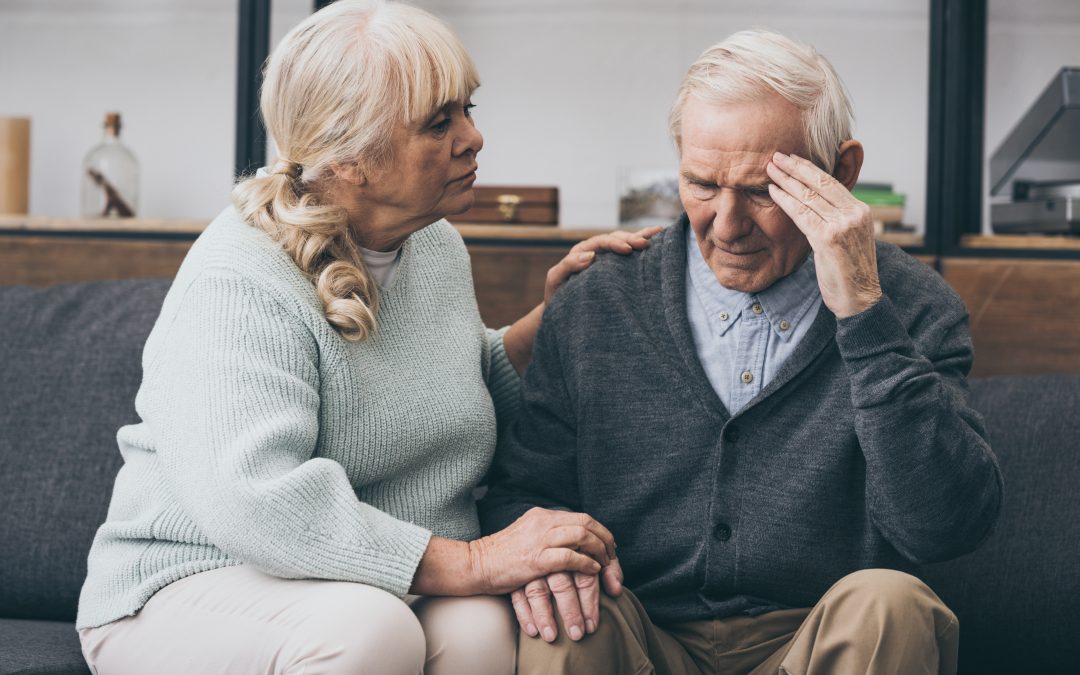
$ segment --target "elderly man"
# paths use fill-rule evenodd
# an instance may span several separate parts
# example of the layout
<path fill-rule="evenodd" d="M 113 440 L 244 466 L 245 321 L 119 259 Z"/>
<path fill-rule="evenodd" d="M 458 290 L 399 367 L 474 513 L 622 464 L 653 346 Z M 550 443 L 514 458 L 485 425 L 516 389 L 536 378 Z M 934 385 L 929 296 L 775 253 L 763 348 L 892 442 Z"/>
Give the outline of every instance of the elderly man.
<path fill-rule="evenodd" d="M 935 272 L 891 245 L 875 242 L 868 208 L 849 194 L 863 163 L 863 147 L 852 138 L 850 102 L 833 68 L 816 52 L 773 33 L 748 30 L 707 50 L 689 70 L 673 107 L 672 132 L 680 154 L 680 195 L 687 213 L 640 254 L 606 257 L 562 289 L 546 311 L 524 386 L 522 414 L 496 454 L 491 490 L 480 507 L 487 530 L 499 530 L 532 506 L 587 512 L 615 533 L 618 558 L 597 577 L 557 575 L 535 581 L 512 595 L 521 626 L 519 673 L 947 673 L 955 670 L 958 627 L 955 616 L 916 575 L 920 564 L 948 559 L 975 549 L 991 530 L 1001 504 L 1001 478 L 979 417 L 968 405 L 965 377 L 973 361 L 965 308 Z"/>

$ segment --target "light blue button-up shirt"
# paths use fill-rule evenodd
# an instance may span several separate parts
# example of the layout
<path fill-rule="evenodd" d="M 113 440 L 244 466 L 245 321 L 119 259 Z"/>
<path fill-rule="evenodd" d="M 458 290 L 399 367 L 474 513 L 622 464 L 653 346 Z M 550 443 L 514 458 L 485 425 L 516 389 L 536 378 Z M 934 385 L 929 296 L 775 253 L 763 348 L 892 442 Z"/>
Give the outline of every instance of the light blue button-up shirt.
<path fill-rule="evenodd" d="M 812 254 L 796 271 L 755 295 L 729 289 L 721 285 L 703 258 L 693 228 L 688 228 L 687 249 L 688 272 L 686 276 L 687 313 L 697 353 L 707 377 L 729 413 L 736 414 L 768 384 L 808 331 L 822 303 Z"/>

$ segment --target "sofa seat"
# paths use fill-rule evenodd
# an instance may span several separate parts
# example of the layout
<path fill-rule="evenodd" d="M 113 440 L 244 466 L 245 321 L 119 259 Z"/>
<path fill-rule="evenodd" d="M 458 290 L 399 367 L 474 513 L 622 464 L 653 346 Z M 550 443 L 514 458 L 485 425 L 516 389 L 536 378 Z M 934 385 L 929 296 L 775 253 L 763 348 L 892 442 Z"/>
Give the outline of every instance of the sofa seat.
<path fill-rule="evenodd" d="M 0 618 L 0 667 L 0 673 L 7 675 L 86 675 L 90 673 L 82 656 L 78 635 L 71 622 Z"/>

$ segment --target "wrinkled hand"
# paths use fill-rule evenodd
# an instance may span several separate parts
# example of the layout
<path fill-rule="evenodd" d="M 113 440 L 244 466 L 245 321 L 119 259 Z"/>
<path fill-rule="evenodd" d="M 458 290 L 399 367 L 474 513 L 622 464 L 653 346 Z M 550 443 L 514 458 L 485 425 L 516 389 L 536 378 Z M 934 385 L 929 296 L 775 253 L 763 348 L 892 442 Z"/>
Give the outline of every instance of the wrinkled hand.
<path fill-rule="evenodd" d="M 531 580 L 557 572 L 574 572 L 597 575 L 614 557 L 614 537 L 604 526 L 586 514 L 533 507 L 505 529 L 469 543 L 470 568 L 480 581 L 480 592 L 495 595 L 505 594 L 526 584 Z"/>
<path fill-rule="evenodd" d="M 869 206 L 853 197 L 844 185 L 806 159 L 777 152 L 766 168 L 772 182 L 769 186 L 770 197 L 794 222 L 807 238 L 814 252 L 817 277 L 824 303 L 839 319 L 852 316 L 872 307 L 882 296 L 876 261 L 876 246 Z"/>
<path fill-rule="evenodd" d="M 548 271 L 545 284 L 544 303 L 548 302 L 554 293 L 570 276 L 587 268 L 594 260 L 597 252 L 607 251 L 625 254 L 645 248 L 649 245 L 649 239 L 661 231 L 661 226 L 653 226 L 633 233 L 622 231 L 618 231 L 594 236 L 575 245 L 563 259 Z"/>
<path fill-rule="evenodd" d="M 601 582 L 605 592 L 612 596 L 618 596 L 622 591 L 623 574 L 617 559 L 613 559 L 602 571 L 600 575 L 575 573 L 557 573 L 536 579 L 511 594 L 512 605 L 522 630 L 531 637 L 541 636 L 546 642 L 553 642 L 558 634 L 558 626 L 554 614 L 552 600 L 572 641 L 580 640 L 584 635 L 594 633 L 599 624 L 599 603 Z"/>

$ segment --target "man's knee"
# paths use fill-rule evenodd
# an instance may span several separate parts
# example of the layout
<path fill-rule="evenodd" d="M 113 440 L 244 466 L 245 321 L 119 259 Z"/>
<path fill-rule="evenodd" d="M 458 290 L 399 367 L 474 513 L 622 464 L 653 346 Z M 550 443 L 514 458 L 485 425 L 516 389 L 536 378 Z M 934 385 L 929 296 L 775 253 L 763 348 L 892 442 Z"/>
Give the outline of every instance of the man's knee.
<path fill-rule="evenodd" d="M 620 663 L 627 659 L 641 659 L 646 653 L 646 641 L 641 607 L 630 591 L 624 589 L 620 595 L 613 597 L 601 591 L 599 606 L 599 621 L 595 631 L 576 641 L 570 639 L 560 617 L 556 616 L 558 627 L 558 636 L 554 642 L 548 643 L 539 637 L 530 637 L 523 632 L 519 632 L 519 673 L 571 672 L 609 672 L 607 668 L 601 669 L 593 664 L 605 663 L 609 665 Z"/>
<path fill-rule="evenodd" d="M 930 621 L 935 627 L 935 632 L 939 633 L 958 623 L 955 615 L 935 593 L 920 579 L 904 572 L 888 569 L 865 569 L 850 574 L 842 578 L 826 593 L 825 599 L 848 606 L 855 605 L 862 607 L 868 618 L 877 617 L 903 621 Z"/>

